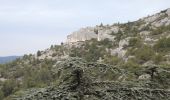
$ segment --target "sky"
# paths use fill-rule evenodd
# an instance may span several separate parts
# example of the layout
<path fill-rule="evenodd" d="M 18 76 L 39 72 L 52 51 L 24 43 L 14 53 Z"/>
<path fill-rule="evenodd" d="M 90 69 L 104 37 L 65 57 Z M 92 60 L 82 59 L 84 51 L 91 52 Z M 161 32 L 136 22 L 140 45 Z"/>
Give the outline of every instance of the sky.
<path fill-rule="evenodd" d="M 20 55 L 34 53 L 39 50 L 43 50 L 50 47 L 53 44 L 59 44 L 65 41 L 68 34 L 70 34 L 74 31 L 78 30 L 78 29 L 83 27 L 99 25 L 100 23 L 107 24 L 111 24 L 119 22 L 122 23 L 130 21 L 134 21 L 146 16 L 151 15 L 165 9 L 170 8 L 170 0 L 0 0 L 0 56 Z"/>

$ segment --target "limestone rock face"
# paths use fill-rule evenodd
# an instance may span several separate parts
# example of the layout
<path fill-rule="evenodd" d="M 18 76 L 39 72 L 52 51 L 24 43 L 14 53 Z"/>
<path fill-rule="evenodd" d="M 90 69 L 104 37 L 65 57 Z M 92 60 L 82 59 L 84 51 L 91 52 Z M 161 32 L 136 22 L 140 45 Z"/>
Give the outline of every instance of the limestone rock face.
<path fill-rule="evenodd" d="M 98 31 L 98 41 L 100 41 L 106 39 L 106 38 L 110 40 L 114 40 L 114 36 L 111 36 L 111 33 L 115 31 L 116 32 L 118 31 L 116 29 L 110 30 L 112 29 L 99 28 L 97 27 L 96 31 L 97 29 Z"/>
<path fill-rule="evenodd" d="M 153 26 L 155 27 L 159 27 L 165 25 L 166 26 L 170 24 L 170 9 L 166 9 L 168 10 L 163 11 L 160 13 L 158 13 L 154 15 L 144 18 L 144 22 L 149 23 Z"/>
<path fill-rule="evenodd" d="M 129 43 L 130 38 L 126 38 L 126 39 L 120 41 L 119 43 L 119 47 L 111 51 L 111 55 L 118 55 L 118 57 L 123 58 L 125 55 L 127 51 L 125 49 L 124 51 L 124 46 L 128 45 Z"/>
<path fill-rule="evenodd" d="M 166 12 L 168 15 L 169 17 L 170 15 L 170 8 L 166 10 L 168 11 Z"/>
<path fill-rule="evenodd" d="M 78 42 L 83 41 L 94 39 L 97 39 L 99 41 L 103 40 L 107 38 L 112 41 L 112 39 L 113 41 L 115 37 L 112 35 L 111 34 L 112 32 L 117 33 L 118 31 L 118 27 L 108 28 L 102 27 L 96 26 L 98 27 L 93 27 L 81 28 L 80 30 L 76 31 L 69 35 L 67 37 L 66 43 L 74 43 Z"/>
<path fill-rule="evenodd" d="M 71 35 L 67 36 L 67 43 L 72 43 L 76 42 L 89 40 L 95 38 L 97 38 L 97 34 L 95 33 L 94 28 L 90 27 L 86 27 L 88 28 L 83 28 L 77 31 L 72 33 Z"/>

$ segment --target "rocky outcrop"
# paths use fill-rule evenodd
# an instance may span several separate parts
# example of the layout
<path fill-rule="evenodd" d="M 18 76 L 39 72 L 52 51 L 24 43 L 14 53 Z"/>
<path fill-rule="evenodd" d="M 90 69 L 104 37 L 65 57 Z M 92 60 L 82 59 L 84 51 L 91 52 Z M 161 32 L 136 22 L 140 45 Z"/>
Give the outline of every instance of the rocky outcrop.
<path fill-rule="evenodd" d="M 168 9 L 167 9 L 166 13 L 167 13 L 169 17 L 170 15 L 170 8 Z"/>
<path fill-rule="evenodd" d="M 117 56 L 116 55 L 120 58 L 124 58 L 127 51 L 128 50 L 126 50 L 123 48 L 129 44 L 129 40 L 132 38 L 129 37 L 125 39 L 120 41 L 119 44 L 118 48 L 114 49 L 111 50 L 111 55 Z"/>
<path fill-rule="evenodd" d="M 117 26 L 110 28 L 109 26 L 105 27 L 98 26 L 94 27 L 91 27 L 83 28 L 77 31 L 76 31 L 69 35 L 67 37 L 66 43 L 72 43 L 84 41 L 93 39 L 97 39 L 99 41 L 103 40 L 107 38 L 110 40 L 114 40 L 115 37 L 112 35 L 111 35 L 113 32 L 116 33 L 118 32 L 118 28 Z"/>
<path fill-rule="evenodd" d="M 162 13 L 158 13 L 154 15 L 144 18 L 144 22 L 148 23 L 149 24 L 150 24 L 155 27 L 159 27 L 163 25 L 169 25 L 170 23 L 170 9 L 168 9 L 166 10 L 160 12 Z"/>
<path fill-rule="evenodd" d="M 88 28 L 83 28 L 77 31 L 72 33 L 71 35 L 67 36 L 67 41 L 65 42 L 69 43 L 72 43 L 82 41 L 90 40 L 94 38 L 97 38 L 97 34 L 95 33 L 94 28 L 90 27 L 86 27 Z"/>
<path fill-rule="evenodd" d="M 74 32 L 67 37 L 67 39 L 66 43 L 74 43 L 76 42 L 89 40 L 93 38 L 97 39 L 99 41 L 103 40 L 107 38 L 112 41 L 114 41 L 117 33 L 120 31 L 125 32 L 127 32 L 126 27 L 127 24 L 122 24 L 106 25 L 102 25 L 94 27 L 91 27 L 83 28 L 75 32 Z M 161 12 L 151 16 L 146 17 L 135 22 L 133 22 L 138 24 L 135 24 L 129 26 L 132 27 L 138 30 L 141 30 L 147 27 L 154 29 L 161 26 L 166 26 L 170 25 L 170 9 L 166 9 L 168 10 L 161 11 Z M 142 32 L 144 31 L 139 31 L 139 33 Z M 130 33 L 125 33 L 128 34 L 132 34 Z M 148 30 L 143 30 L 146 31 Z M 149 30 L 148 32 L 150 32 Z"/>

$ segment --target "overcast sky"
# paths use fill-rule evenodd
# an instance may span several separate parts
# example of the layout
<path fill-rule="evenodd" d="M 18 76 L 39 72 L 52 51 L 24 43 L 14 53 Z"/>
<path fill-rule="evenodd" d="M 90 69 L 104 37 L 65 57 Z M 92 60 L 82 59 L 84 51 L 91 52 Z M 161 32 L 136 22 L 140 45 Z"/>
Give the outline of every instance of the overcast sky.
<path fill-rule="evenodd" d="M 38 50 L 43 50 L 47 48 L 52 44 L 59 44 L 66 39 L 66 36 L 72 32 L 77 30 L 82 27 L 90 26 L 94 26 L 101 23 L 106 24 L 112 24 L 118 22 L 122 22 L 133 21 L 146 16 L 151 15 L 165 9 L 170 8 L 170 0 L 0 0 L 0 56 L 17 55 L 21 55 L 30 53 L 34 53 Z"/>

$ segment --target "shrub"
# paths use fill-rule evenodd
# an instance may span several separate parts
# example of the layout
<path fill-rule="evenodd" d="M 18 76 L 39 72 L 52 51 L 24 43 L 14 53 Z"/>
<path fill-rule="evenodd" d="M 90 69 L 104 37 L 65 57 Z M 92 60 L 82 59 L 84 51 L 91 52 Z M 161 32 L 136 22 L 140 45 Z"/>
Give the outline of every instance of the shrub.
<path fill-rule="evenodd" d="M 120 41 L 123 35 L 123 33 L 120 29 L 116 35 L 115 39 L 116 41 Z"/>
<path fill-rule="evenodd" d="M 3 100 L 4 98 L 4 94 L 2 90 L 0 90 L 0 100 Z"/>
<path fill-rule="evenodd" d="M 155 64 L 159 64 L 160 62 L 164 60 L 163 55 L 159 54 L 158 54 L 154 56 L 153 55 L 153 60 Z"/>
<path fill-rule="evenodd" d="M 142 43 L 141 44 L 141 40 L 138 38 L 131 38 L 129 41 L 129 47 L 140 47 Z"/>
<path fill-rule="evenodd" d="M 147 46 L 142 46 L 144 47 L 139 48 L 135 51 L 135 55 L 138 60 L 139 63 L 143 63 L 147 61 L 151 60 L 154 54 L 154 52 L 152 48 Z"/>
<path fill-rule="evenodd" d="M 170 25 L 166 26 L 161 26 L 157 28 L 154 30 L 152 30 L 151 35 L 158 35 L 168 31 L 170 31 Z"/>
<path fill-rule="evenodd" d="M 121 61 L 118 57 L 114 56 L 109 56 L 108 58 L 108 56 L 104 58 L 104 63 L 111 64 L 112 65 L 116 65 Z"/>
<path fill-rule="evenodd" d="M 164 52 L 162 53 L 170 51 L 170 38 L 163 38 L 158 41 L 157 42 L 154 46 L 154 49 L 158 52 Z"/>
<path fill-rule="evenodd" d="M 100 40 L 98 44 L 103 46 L 107 48 L 111 48 L 112 46 L 112 41 L 111 41 L 107 38 L 105 39 L 101 41 Z"/>
<path fill-rule="evenodd" d="M 37 56 L 41 56 L 41 51 L 38 51 L 37 54 Z"/>
<path fill-rule="evenodd" d="M 10 95 L 16 91 L 17 85 L 16 81 L 12 79 L 10 80 L 5 81 L 2 87 L 2 91 L 3 91 L 5 97 Z"/>
<path fill-rule="evenodd" d="M 121 66 L 125 69 L 126 69 L 131 72 L 135 72 L 139 67 L 140 69 L 139 63 L 138 65 L 135 61 L 131 60 L 129 60 L 124 64 Z"/>

